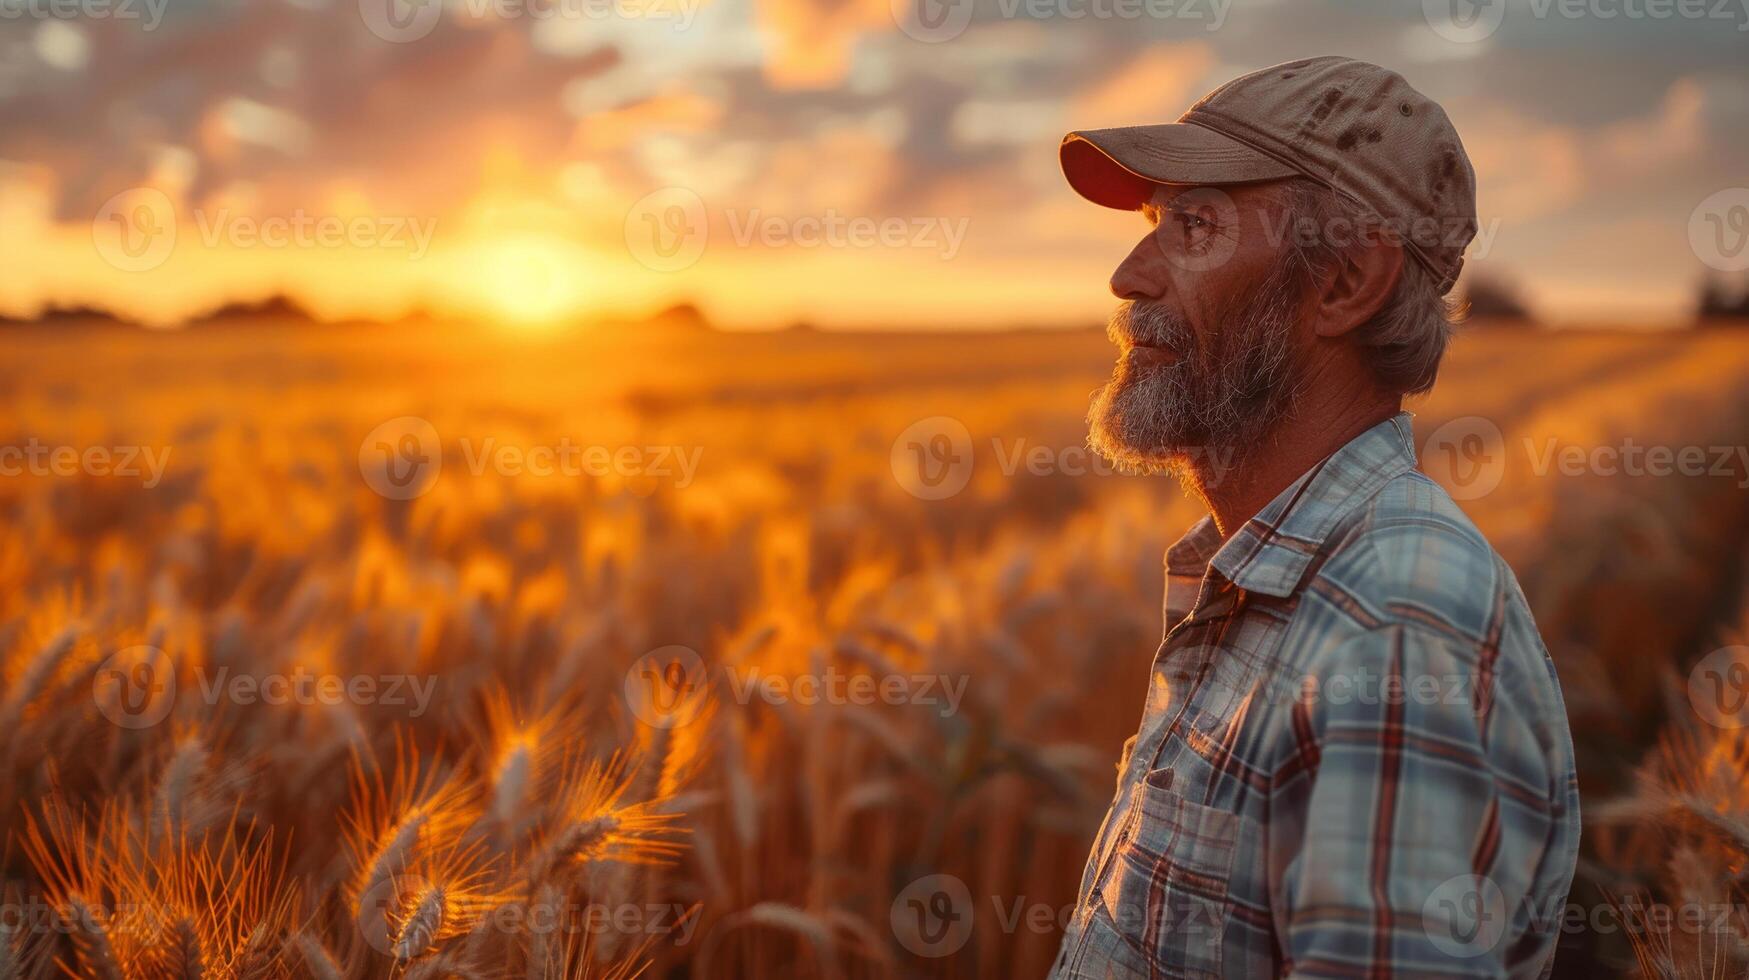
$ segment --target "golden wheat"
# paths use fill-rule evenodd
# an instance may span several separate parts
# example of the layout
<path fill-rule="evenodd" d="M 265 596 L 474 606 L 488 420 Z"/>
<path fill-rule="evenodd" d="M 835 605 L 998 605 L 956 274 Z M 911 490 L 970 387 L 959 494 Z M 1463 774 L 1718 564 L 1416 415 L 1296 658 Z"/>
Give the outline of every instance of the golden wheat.
<path fill-rule="evenodd" d="M 988 442 L 1078 448 L 1087 394 L 1111 356 L 1096 332 L 1021 338 L 735 338 L 576 340 L 530 352 L 467 336 L 392 337 L 220 331 L 203 336 L 115 337 L 98 346 L 28 336 L 0 355 L 13 403 L 0 441 L 171 446 L 166 482 L 150 491 L 94 476 L 0 480 L 0 859 L 6 904 L 27 914 L 0 921 L 0 977 L 538 978 L 1040 976 L 1055 953 L 1056 932 L 980 927 L 957 955 L 931 960 L 905 948 L 889 926 L 893 898 L 916 878 L 951 873 L 981 900 L 1071 903 L 1120 744 L 1133 730 L 1159 630 L 1160 553 L 1195 513 L 1161 480 L 1000 470 Z M 1518 569 L 1561 668 L 1585 768 L 1587 853 L 1576 895 L 1744 906 L 1749 742 L 1697 722 L 1681 701 L 1682 674 L 1710 643 L 1749 529 L 1749 507 L 1727 482 L 1538 478 L 1516 459 L 1497 493 L 1464 503 Z M 1510 437 L 1748 444 L 1749 344 L 1718 334 L 1685 338 L 1499 336 L 1463 339 L 1417 427 L 1482 413 Z M 513 445 L 694 446 L 705 451 L 696 482 L 684 488 L 621 473 L 570 479 L 467 469 L 484 437 Z M 1743 975 L 1744 924 L 1725 918 L 1703 934 L 1588 935 L 1562 958 L 1577 973 L 1637 957 L 1646 976 Z M 893 439 L 913 421 L 954 417 L 978 438 L 974 478 L 953 498 L 920 502 L 893 477 Z M 404 501 L 374 492 L 358 466 L 360 440 L 382 421 L 414 413 L 441 433 L 444 470 L 426 494 Z M 776 698 L 796 679 L 917 677 L 967 681 L 957 704 Z M 347 689 L 358 678 L 428 683 L 424 701 Z M 646 655 L 676 646 L 695 654 L 701 676 L 647 668 Z M 268 699 L 268 682 L 303 677 L 306 696 Z"/>

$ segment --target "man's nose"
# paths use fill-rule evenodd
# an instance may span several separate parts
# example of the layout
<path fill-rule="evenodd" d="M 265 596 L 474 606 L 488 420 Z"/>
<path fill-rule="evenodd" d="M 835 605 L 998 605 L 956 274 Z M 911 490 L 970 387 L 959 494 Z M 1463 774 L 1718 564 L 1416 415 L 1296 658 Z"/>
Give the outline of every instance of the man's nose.
<path fill-rule="evenodd" d="M 1121 300 L 1159 300 L 1163 298 L 1167 285 L 1166 264 L 1164 256 L 1154 236 L 1150 234 L 1144 237 L 1115 269 L 1109 281 L 1109 287 L 1114 296 Z"/>

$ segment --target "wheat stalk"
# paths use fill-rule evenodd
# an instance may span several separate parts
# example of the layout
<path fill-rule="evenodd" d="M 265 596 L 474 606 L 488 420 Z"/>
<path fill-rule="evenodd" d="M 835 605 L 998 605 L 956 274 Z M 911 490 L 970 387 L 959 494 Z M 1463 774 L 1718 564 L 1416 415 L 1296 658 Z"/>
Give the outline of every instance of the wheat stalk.
<path fill-rule="evenodd" d="M 429 812 L 414 811 L 395 826 L 389 836 L 374 853 L 367 867 L 358 890 L 360 899 L 375 894 L 392 880 L 409 862 L 427 824 L 433 818 Z M 357 911 L 364 912 L 361 906 Z"/>
<path fill-rule="evenodd" d="M 207 974 L 205 965 L 206 960 L 195 924 L 189 916 L 185 914 L 180 916 L 173 922 L 169 931 L 166 969 L 172 975 L 185 980 L 203 980 Z"/>
<path fill-rule="evenodd" d="M 14 927 L 0 921 L 0 980 L 20 980 L 21 974 L 18 951 L 14 948 Z"/>
<path fill-rule="evenodd" d="M 73 895 L 66 900 L 67 918 L 71 929 L 74 946 L 82 970 L 95 980 L 123 980 L 123 975 L 107 930 L 97 916 L 92 905 L 81 896 Z"/>
<path fill-rule="evenodd" d="M 210 755 L 205 745 L 197 738 L 187 738 L 179 742 L 160 780 L 152 812 L 153 838 L 160 841 L 185 834 L 190 797 L 196 782 L 208 762 Z"/>
<path fill-rule="evenodd" d="M 341 980 L 341 970 L 328 951 L 319 940 L 312 936 L 301 933 L 293 940 L 304 962 L 306 968 L 313 980 Z"/>
<path fill-rule="evenodd" d="M 527 959 L 526 980 L 555 980 L 560 971 L 559 958 L 560 951 L 554 940 L 554 934 L 564 928 L 564 924 L 560 919 L 562 894 L 549 883 L 541 886 L 530 905 L 529 950 Z M 546 927 L 533 921 L 535 909 L 546 910 Z"/>
<path fill-rule="evenodd" d="M 493 818 L 503 827 L 512 828 L 520 821 L 520 812 L 524 806 L 533 764 L 532 747 L 524 740 L 517 740 L 501 760 L 494 778 L 492 809 Z"/>
<path fill-rule="evenodd" d="M 55 672 L 73 651 L 83 627 L 78 624 L 68 624 L 30 660 L 17 678 L 12 683 L 5 699 L 0 700 L 0 732 L 6 733 L 13 742 L 26 706 L 39 697 Z"/>
<path fill-rule="evenodd" d="M 395 939 L 392 952 L 398 961 L 406 962 L 422 955 L 431 948 L 438 933 L 444 928 L 445 902 L 444 890 L 439 886 L 431 886 L 424 889 L 414 897 L 412 912 L 406 916 Z"/>
<path fill-rule="evenodd" d="M 570 863 L 589 863 L 604 854 L 611 836 L 618 827 L 618 819 L 609 813 L 593 816 L 567 826 L 545 846 L 529 864 L 528 873 L 531 884 L 542 885 L 559 868 Z"/>
<path fill-rule="evenodd" d="M 238 980 L 269 980 L 275 976 L 280 967 L 281 943 L 277 941 L 269 927 L 263 923 L 252 929 L 239 955 L 232 975 Z"/>

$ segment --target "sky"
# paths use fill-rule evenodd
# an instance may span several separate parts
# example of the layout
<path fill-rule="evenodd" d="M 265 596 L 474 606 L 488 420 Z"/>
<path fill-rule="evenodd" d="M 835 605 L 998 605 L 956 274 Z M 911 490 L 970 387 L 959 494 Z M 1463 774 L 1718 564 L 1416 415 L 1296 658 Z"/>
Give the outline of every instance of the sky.
<path fill-rule="evenodd" d="M 1467 267 L 1513 285 L 1551 323 L 1665 324 L 1686 319 L 1702 273 L 1749 265 L 1749 0 L 417 0 L 0 0 L 0 313 L 26 317 L 52 306 L 94 305 L 154 325 L 174 325 L 223 305 L 286 294 L 323 318 L 392 317 L 419 311 L 535 326 L 695 303 L 725 327 L 990 327 L 1101 322 L 1113 303 L 1105 281 L 1145 227 L 1140 216 L 1094 208 L 1062 181 L 1056 150 L 1066 130 L 1174 120 L 1203 93 L 1237 74 L 1296 58 L 1333 52 L 1389 66 L 1446 107 L 1478 172 L 1479 233 Z"/>

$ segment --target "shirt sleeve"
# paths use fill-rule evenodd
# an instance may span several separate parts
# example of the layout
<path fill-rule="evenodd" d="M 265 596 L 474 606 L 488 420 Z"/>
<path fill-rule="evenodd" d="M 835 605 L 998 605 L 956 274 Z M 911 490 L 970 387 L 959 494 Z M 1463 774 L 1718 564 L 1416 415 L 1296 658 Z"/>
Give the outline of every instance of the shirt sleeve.
<path fill-rule="evenodd" d="M 1292 751 L 1274 777 L 1270 862 L 1280 870 L 1275 912 L 1286 956 L 1294 977 L 1504 976 L 1524 969 L 1525 937 L 1538 941 L 1547 910 L 1531 910 L 1526 902 L 1549 830 L 1549 766 L 1521 712 L 1500 697 L 1497 651 L 1429 629 L 1394 624 L 1374 629 L 1315 656 L 1292 696 Z"/>

